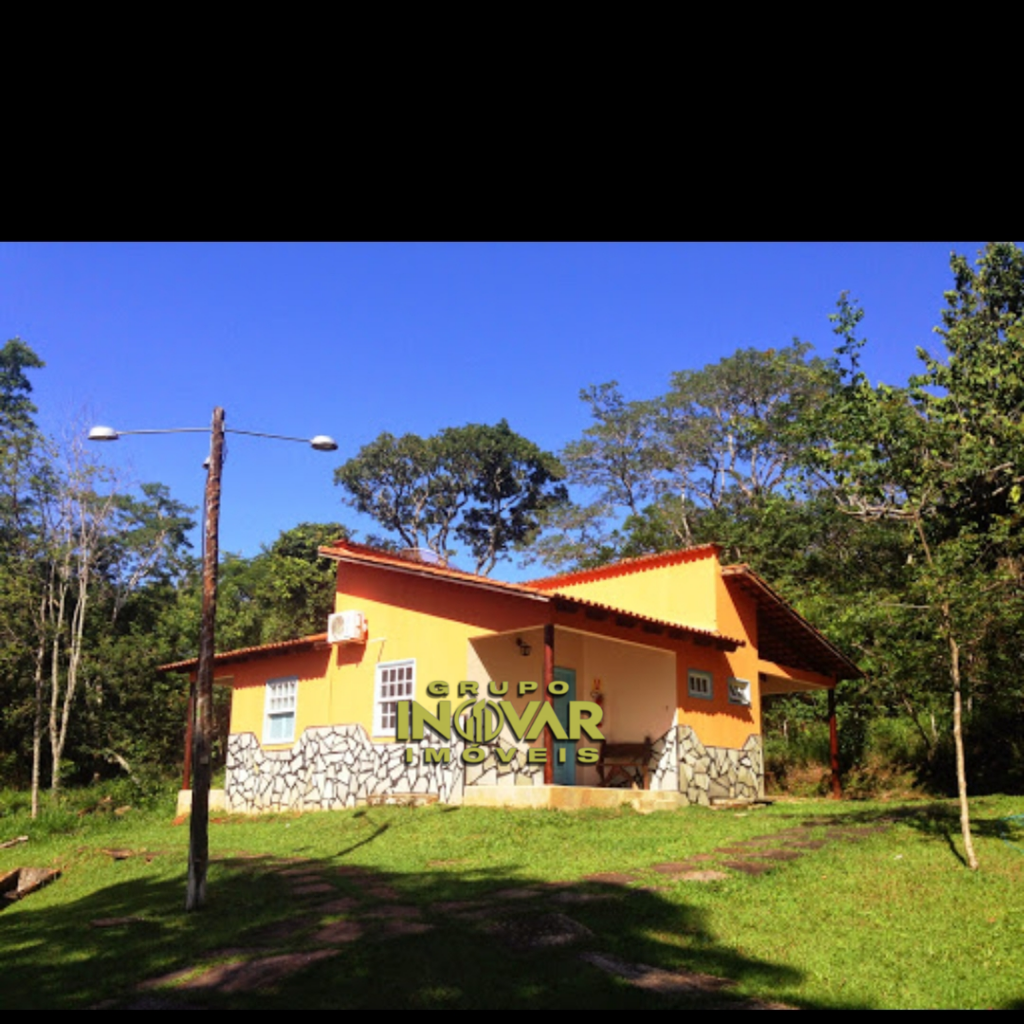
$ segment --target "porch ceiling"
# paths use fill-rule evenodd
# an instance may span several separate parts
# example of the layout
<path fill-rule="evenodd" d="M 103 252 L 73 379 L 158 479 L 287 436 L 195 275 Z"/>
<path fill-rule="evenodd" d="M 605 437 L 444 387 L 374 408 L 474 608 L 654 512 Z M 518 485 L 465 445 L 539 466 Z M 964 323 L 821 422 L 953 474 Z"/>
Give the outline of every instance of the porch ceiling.
<path fill-rule="evenodd" d="M 755 599 L 757 611 L 758 654 L 761 659 L 799 670 L 810 671 L 838 679 L 863 677 L 862 671 L 759 577 L 745 566 L 723 566 L 722 573 L 727 585 L 738 588 Z"/>
<path fill-rule="evenodd" d="M 760 692 L 762 697 L 799 692 L 828 689 L 825 685 L 803 680 L 783 677 L 761 672 L 759 684 Z"/>

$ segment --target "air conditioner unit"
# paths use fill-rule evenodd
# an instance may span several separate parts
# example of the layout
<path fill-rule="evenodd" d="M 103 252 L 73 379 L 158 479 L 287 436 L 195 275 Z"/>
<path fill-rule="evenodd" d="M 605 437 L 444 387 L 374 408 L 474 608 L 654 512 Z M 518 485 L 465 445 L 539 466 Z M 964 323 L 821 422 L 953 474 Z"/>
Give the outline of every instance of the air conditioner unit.
<path fill-rule="evenodd" d="M 345 611 L 329 615 L 327 633 L 329 643 L 366 643 L 368 629 L 366 617 L 359 611 Z"/>
<path fill-rule="evenodd" d="M 730 704 L 745 706 L 751 706 L 751 694 L 749 681 L 731 677 L 728 681 L 728 700 Z"/>

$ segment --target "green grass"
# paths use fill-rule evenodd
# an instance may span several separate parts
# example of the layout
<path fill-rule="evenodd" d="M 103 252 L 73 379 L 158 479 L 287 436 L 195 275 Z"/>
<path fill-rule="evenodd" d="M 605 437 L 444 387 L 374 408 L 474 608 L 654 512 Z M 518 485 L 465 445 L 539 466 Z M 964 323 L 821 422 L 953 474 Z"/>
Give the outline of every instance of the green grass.
<path fill-rule="evenodd" d="M 19 794 L 0 793 L 0 841 L 27 833 L 31 841 L 0 851 L 0 873 L 20 865 L 62 867 L 61 879 L 0 913 L 1 1008 L 77 1008 L 138 1003 L 137 983 L 220 958 L 309 949 L 323 920 L 308 902 L 291 894 L 279 859 L 305 857 L 341 895 L 365 900 L 365 883 L 338 872 L 342 864 L 372 871 L 435 928 L 426 934 L 384 939 L 364 917 L 365 934 L 333 957 L 257 994 L 166 989 L 147 997 L 166 1005 L 255 1008 L 701 1008 L 746 998 L 820 1008 L 1024 1007 L 1024 828 L 1002 819 L 1024 812 L 1024 798 L 986 797 L 972 801 L 980 873 L 970 873 L 962 864 L 955 804 L 801 801 L 741 812 L 693 808 L 673 813 L 504 811 L 469 808 L 375 808 L 344 812 L 229 820 L 212 824 L 208 906 L 196 914 L 183 913 L 188 827 L 171 825 L 172 806 L 114 814 L 88 797 L 73 797 L 32 824 Z M 525 920 L 559 910 L 594 933 L 581 944 L 528 952 L 511 950 L 478 921 L 454 919 L 434 908 L 442 900 L 485 900 L 492 893 L 544 881 L 568 881 L 575 892 L 609 892 L 611 900 L 557 905 L 546 894 L 531 901 L 490 902 Z M 829 826 L 873 824 L 885 820 L 892 826 L 857 842 L 835 840 L 758 878 L 740 874 L 709 884 L 668 880 L 648 868 L 810 822 L 807 836 L 823 836 Z M 717 997 L 646 992 L 579 960 L 583 947 L 662 969 L 696 970 L 732 979 L 736 986 Z M 584 882 L 586 874 L 633 871 L 666 887 L 657 891 Z M 296 917 L 309 927 L 256 954 L 262 928 Z M 96 929 L 96 918 L 143 917 L 144 923 Z M 103 849 L 127 848 L 141 854 L 116 861 Z"/>

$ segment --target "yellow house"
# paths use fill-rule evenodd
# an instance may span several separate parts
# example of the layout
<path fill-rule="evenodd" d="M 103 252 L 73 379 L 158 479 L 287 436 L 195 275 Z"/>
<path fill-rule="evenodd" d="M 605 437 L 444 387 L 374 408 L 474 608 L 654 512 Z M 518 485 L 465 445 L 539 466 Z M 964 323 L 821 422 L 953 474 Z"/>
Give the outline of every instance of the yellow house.
<path fill-rule="evenodd" d="M 861 675 L 859 669 L 745 566 L 722 566 L 714 544 L 664 553 L 521 584 L 506 583 L 340 540 L 320 552 L 339 563 L 336 599 L 328 633 L 216 655 L 215 678 L 233 688 L 226 785 L 227 806 L 234 811 L 347 808 L 369 799 L 418 794 L 445 802 L 571 806 L 600 802 L 609 785 L 626 785 L 619 799 L 643 788 L 658 794 L 659 806 L 763 798 L 761 700 L 765 695 L 812 689 L 834 690 L 837 680 Z M 196 669 L 192 661 L 163 666 L 165 670 Z M 500 702 L 504 714 L 483 708 L 483 701 Z M 830 700 L 836 787 L 834 703 Z M 416 720 L 428 723 L 416 739 Z"/>

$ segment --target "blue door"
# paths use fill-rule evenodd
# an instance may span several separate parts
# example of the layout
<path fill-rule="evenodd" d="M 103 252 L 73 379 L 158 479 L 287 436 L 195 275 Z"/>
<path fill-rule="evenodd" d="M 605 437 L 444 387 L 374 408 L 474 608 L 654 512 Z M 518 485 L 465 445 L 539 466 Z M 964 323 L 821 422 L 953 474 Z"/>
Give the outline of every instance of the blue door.
<path fill-rule="evenodd" d="M 555 739 L 553 747 L 554 764 L 553 769 L 553 782 L 557 785 L 575 785 L 575 741 Z M 569 703 L 575 699 L 576 683 L 576 670 L 554 667 L 554 679 L 564 681 L 569 685 L 566 694 L 553 696 L 553 705 L 556 716 L 564 729 L 568 732 L 569 714 Z"/>

